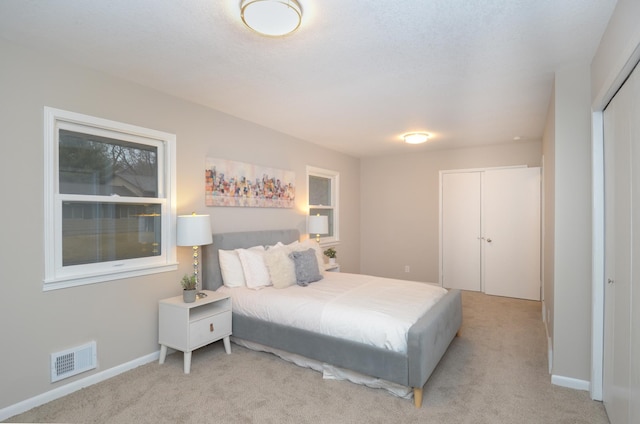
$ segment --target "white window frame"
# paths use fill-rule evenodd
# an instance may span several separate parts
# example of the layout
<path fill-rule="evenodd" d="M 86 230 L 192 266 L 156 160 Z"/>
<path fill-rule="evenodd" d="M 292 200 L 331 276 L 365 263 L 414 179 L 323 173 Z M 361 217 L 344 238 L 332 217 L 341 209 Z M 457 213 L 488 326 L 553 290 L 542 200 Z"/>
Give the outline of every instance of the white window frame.
<path fill-rule="evenodd" d="M 176 200 L 175 144 L 176 136 L 172 134 L 90 116 L 48 107 L 44 107 L 44 223 L 45 273 L 43 284 L 43 291 L 59 289 L 168 271 L 177 270 L 175 234 Z M 58 155 L 59 129 L 66 129 L 124 140 L 139 144 L 149 145 L 157 147 L 158 157 L 158 197 L 152 198 L 128 197 L 118 197 L 118 203 L 155 203 L 161 205 L 161 254 L 157 256 L 70 266 L 62 266 L 62 205 L 64 200 L 85 201 L 105 201 L 104 196 L 59 194 L 59 172 Z"/>
<path fill-rule="evenodd" d="M 317 177 L 326 178 L 331 181 L 331 205 L 316 205 L 308 204 L 309 211 L 312 209 L 328 209 L 333 210 L 333 236 L 328 236 L 320 237 L 320 244 L 323 246 L 338 245 L 340 240 L 339 235 L 339 198 L 340 176 L 339 172 L 311 166 L 307 166 L 306 169 L 307 176 L 306 180 L 307 184 L 307 203 L 309 203 L 310 186 L 309 181 L 309 177 L 313 176 Z"/>

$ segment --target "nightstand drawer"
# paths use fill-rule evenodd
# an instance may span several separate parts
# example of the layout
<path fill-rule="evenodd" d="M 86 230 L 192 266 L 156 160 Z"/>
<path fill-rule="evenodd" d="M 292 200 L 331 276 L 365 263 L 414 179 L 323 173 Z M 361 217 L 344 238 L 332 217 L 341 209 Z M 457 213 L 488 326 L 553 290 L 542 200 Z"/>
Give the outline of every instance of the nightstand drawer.
<path fill-rule="evenodd" d="M 189 324 L 190 339 L 189 346 L 192 350 L 227 336 L 231 334 L 231 312 L 229 311 L 197 320 Z"/>

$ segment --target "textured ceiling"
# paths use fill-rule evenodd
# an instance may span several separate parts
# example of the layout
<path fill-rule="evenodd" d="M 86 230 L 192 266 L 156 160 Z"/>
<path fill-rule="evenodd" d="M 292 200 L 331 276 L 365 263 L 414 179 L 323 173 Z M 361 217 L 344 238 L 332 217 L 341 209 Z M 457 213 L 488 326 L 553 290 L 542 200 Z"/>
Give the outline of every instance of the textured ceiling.
<path fill-rule="evenodd" d="M 541 140 L 552 88 L 554 71 L 571 63 L 589 64 L 615 5 L 615 0 L 300 0 L 304 14 L 301 29 L 284 38 L 266 38 L 249 31 L 239 19 L 239 0 L 0 0 L 0 37 L 20 45 L 44 50 L 81 65 L 96 69 L 224 112 L 305 140 L 359 157 L 426 150 L 509 143 L 517 136 L 524 140 Z M 420 129 L 434 134 L 427 145 L 411 146 L 402 144 L 400 134 Z"/>

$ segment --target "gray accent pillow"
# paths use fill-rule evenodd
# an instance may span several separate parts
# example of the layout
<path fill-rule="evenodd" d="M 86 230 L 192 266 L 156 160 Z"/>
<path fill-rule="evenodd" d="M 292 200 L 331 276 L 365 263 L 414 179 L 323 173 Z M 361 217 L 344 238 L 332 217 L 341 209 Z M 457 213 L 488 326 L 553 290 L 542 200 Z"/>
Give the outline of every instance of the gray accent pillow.
<path fill-rule="evenodd" d="M 295 265 L 296 283 L 301 286 L 306 286 L 311 283 L 321 280 L 323 278 L 319 271 L 318 263 L 314 248 L 310 248 L 303 251 L 294 251 L 288 256 L 293 260 Z"/>

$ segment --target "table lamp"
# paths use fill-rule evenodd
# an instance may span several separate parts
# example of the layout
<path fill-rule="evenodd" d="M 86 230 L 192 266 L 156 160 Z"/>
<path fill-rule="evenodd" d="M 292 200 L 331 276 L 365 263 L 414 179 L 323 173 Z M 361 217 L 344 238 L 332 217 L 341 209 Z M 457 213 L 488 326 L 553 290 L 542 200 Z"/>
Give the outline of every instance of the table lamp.
<path fill-rule="evenodd" d="M 177 217 L 177 246 L 192 246 L 193 252 L 193 264 L 194 274 L 196 281 L 196 289 L 202 288 L 199 285 L 199 246 L 212 244 L 212 234 L 209 215 L 197 215 L 194 213 L 190 215 L 181 215 Z M 198 298 L 206 297 L 206 293 L 198 292 L 197 294 Z"/>
<path fill-rule="evenodd" d="M 322 215 L 316 214 L 318 215 L 310 215 L 308 218 L 308 234 L 316 234 L 316 240 L 319 244 L 321 234 L 328 234 L 328 217 Z"/>

